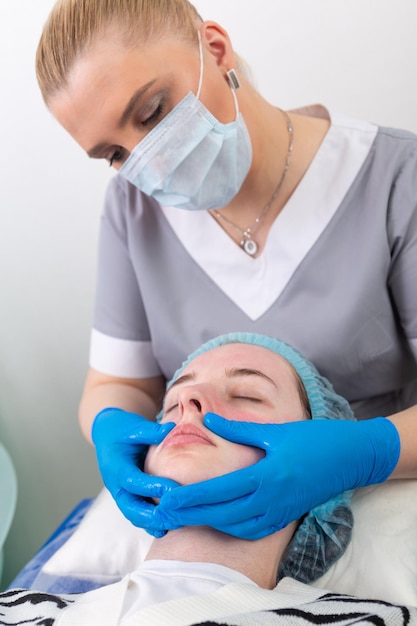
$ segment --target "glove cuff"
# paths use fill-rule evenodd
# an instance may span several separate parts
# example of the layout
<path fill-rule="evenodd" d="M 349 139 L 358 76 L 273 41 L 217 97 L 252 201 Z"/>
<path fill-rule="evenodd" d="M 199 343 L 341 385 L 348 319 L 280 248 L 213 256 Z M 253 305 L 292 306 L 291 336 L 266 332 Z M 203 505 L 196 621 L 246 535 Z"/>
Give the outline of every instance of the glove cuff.
<path fill-rule="evenodd" d="M 396 427 L 393 422 L 384 417 L 378 417 L 376 418 L 362 421 L 358 423 L 368 440 L 373 453 L 373 463 L 368 474 L 363 476 L 364 482 L 358 486 L 366 486 L 381 483 L 387 480 L 394 470 L 397 465 L 400 456 L 401 446 L 400 436 Z"/>

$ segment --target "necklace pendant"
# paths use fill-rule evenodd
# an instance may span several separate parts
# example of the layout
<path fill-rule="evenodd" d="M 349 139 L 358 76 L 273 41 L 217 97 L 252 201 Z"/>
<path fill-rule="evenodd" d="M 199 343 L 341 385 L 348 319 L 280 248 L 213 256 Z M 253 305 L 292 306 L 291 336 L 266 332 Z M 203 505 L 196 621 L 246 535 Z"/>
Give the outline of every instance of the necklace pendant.
<path fill-rule="evenodd" d="M 258 249 L 256 242 L 251 239 L 248 239 L 241 243 L 244 250 L 249 256 L 253 256 L 257 253 Z"/>

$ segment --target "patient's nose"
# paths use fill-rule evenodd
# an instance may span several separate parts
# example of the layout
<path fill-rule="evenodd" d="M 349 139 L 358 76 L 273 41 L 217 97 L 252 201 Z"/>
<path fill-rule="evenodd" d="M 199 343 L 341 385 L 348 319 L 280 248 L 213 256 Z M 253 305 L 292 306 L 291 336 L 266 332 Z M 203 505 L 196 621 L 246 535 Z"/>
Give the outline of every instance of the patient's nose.
<path fill-rule="evenodd" d="M 191 385 L 181 390 L 179 400 L 181 418 L 194 417 L 202 419 L 205 413 L 209 410 L 208 403 L 207 391 L 200 386 L 195 385 Z"/>
<path fill-rule="evenodd" d="M 202 406 L 200 401 L 196 398 L 190 398 L 189 402 L 190 402 L 191 405 L 195 406 L 198 412 L 201 412 L 202 410 Z"/>

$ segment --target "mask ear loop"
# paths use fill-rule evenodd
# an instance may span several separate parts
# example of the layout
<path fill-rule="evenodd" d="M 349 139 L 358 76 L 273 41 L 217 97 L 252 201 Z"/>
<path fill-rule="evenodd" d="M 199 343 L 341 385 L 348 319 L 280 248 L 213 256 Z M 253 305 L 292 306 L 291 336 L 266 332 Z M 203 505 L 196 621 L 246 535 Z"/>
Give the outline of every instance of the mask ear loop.
<path fill-rule="evenodd" d="M 203 78 L 204 70 L 203 53 L 201 36 L 200 31 L 197 31 L 198 37 L 199 48 L 200 62 L 200 73 L 197 91 L 196 97 L 199 99 L 202 87 Z"/>
<path fill-rule="evenodd" d="M 226 72 L 229 85 L 231 89 L 234 101 L 236 114 L 236 119 L 239 113 L 239 107 L 237 97 L 235 92 L 240 86 L 240 82 L 236 72 L 234 69 L 231 69 Z M 199 48 L 200 64 L 200 72 L 196 98 L 199 100 L 202 86 L 204 71 L 203 51 L 202 44 L 201 34 L 199 30 L 197 31 Z"/>

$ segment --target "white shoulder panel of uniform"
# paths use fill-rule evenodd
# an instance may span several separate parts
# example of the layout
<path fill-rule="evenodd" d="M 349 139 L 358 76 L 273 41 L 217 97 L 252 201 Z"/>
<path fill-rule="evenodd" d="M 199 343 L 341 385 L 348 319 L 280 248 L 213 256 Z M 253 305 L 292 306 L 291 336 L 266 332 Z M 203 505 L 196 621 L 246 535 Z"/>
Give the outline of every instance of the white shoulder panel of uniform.
<path fill-rule="evenodd" d="M 151 342 L 125 340 L 109 336 L 102 333 L 95 329 L 91 331 L 90 352 L 90 357 L 89 364 L 93 369 L 111 376 L 134 378 L 158 376 L 161 372 L 152 350 L 152 346 Z"/>

